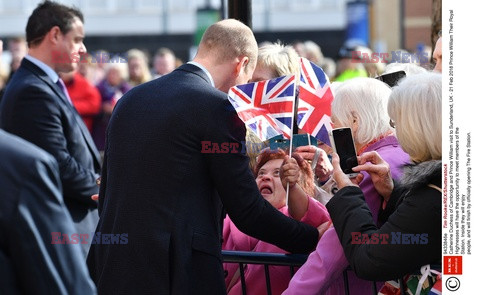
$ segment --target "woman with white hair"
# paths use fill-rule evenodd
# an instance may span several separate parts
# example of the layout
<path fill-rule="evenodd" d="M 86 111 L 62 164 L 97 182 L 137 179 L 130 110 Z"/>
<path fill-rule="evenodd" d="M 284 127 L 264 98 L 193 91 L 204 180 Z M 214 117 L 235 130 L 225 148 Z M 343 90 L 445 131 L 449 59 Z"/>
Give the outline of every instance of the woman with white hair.
<path fill-rule="evenodd" d="M 394 130 L 390 125 L 390 118 L 387 111 L 387 105 L 391 90 L 387 85 L 380 81 L 372 78 L 354 78 L 338 85 L 335 90 L 331 110 L 334 127 L 351 127 L 354 141 L 356 147 L 357 155 L 374 151 L 381 155 L 390 166 L 393 178 L 399 178 L 403 167 L 409 160 L 408 155 L 401 148 L 395 136 Z M 292 279 L 287 290 L 284 294 L 344 294 L 342 272 L 347 268 L 348 262 L 343 252 L 342 245 L 335 231 L 337 226 L 328 229 L 321 238 L 315 251 L 311 253 L 307 261 L 298 271 Z M 383 198 L 375 189 L 372 179 L 368 173 L 361 171 L 363 180 L 359 186 L 365 197 L 366 203 L 374 223 L 377 224 L 379 211 L 382 206 Z M 370 294 L 372 286 L 371 282 L 361 280 L 349 272 L 350 294 Z"/>
<path fill-rule="evenodd" d="M 385 67 L 385 71 L 384 74 L 394 73 L 395 72 L 400 71 L 404 71 L 407 77 L 408 76 L 418 74 L 426 73 L 427 71 L 426 69 L 414 63 L 390 63 Z"/>
<path fill-rule="evenodd" d="M 442 103 L 441 86 L 441 75 L 436 73 L 424 73 L 405 78 L 393 91 L 388 102 L 388 112 L 395 123 L 398 140 L 402 147 L 410 155 L 411 163 L 405 167 L 402 180 L 398 183 L 392 180 L 392 168 L 379 153 L 369 152 L 359 156 L 359 165 L 353 171 L 369 172 L 376 189 L 386 201 L 386 206 L 381 213 L 382 218 L 389 218 L 381 227 L 377 226 L 364 199 L 365 193 L 341 171 L 337 155 L 333 156 L 334 177 L 340 189 L 327 205 L 348 261 L 355 272 L 359 277 L 370 280 L 387 280 L 399 278 L 427 264 L 440 263 L 442 257 L 441 248 L 442 236 L 441 225 L 442 137 L 442 120 L 440 115 Z M 369 244 L 362 242 L 383 235 L 387 238 L 385 243 Z M 352 239 L 352 232 L 366 238 L 356 244 Z"/>

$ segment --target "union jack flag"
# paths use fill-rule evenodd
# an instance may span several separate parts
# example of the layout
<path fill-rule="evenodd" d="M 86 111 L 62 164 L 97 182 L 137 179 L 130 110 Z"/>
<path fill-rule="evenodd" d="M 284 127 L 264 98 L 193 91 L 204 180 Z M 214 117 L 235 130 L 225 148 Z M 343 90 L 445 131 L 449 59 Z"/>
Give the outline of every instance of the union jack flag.
<path fill-rule="evenodd" d="M 230 88 L 229 93 L 229 99 L 237 112 L 238 115 L 247 126 L 263 141 L 278 135 L 282 135 L 286 138 L 290 138 L 291 130 L 291 126 L 293 119 L 293 111 L 295 95 L 295 75 L 290 75 L 268 80 L 240 85 Z"/>
<path fill-rule="evenodd" d="M 314 136 L 314 137 L 331 146 L 328 133 L 332 129 L 331 118 L 331 104 L 333 100 L 333 95 L 330 88 L 330 84 L 328 78 L 321 68 L 312 63 L 305 58 L 301 58 L 301 63 L 298 100 L 298 110 L 297 123 L 299 128 Z"/>

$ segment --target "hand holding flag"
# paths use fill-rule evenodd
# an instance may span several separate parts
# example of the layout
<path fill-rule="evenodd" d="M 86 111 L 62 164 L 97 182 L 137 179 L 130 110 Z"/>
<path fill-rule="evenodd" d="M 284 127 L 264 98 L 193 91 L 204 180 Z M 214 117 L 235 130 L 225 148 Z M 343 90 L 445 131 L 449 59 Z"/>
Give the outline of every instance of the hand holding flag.
<path fill-rule="evenodd" d="M 240 85 L 230 88 L 229 93 L 229 99 L 240 118 L 261 140 L 265 140 L 281 134 L 286 138 L 290 138 L 291 131 L 292 127 L 296 81 L 294 75 L 290 75 L 269 80 Z"/>

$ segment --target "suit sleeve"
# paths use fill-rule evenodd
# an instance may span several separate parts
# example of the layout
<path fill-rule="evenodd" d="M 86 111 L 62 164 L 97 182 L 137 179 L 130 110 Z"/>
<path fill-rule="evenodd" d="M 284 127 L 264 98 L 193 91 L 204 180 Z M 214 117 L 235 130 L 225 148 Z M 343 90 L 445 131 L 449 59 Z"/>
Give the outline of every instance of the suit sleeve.
<path fill-rule="evenodd" d="M 18 197 L 18 202 L 11 218 L 11 224 L 8 236 L 8 246 L 16 277 L 20 279 L 23 293 L 30 294 L 34 293 L 43 294 L 96 294 L 95 288 L 89 276 L 81 249 L 80 244 L 54 244 L 53 233 L 68 234 L 70 239 L 75 232 L 71 218 L 63 202 L 60 190 L 61 186 L 56 164 L 52 158 L 48 161 L 38 161 L 32 165 L 34 169 L 24 183 Z"/>
<path fill-rule="evenodd" d="M 33 86 L 24 89 L 19 95 L 20 96 L 15 105 L 13 119 L 10 130 L 13 133 L 31 142 L 54 156 L 58 163 L 64 192 L 67 197 L 75 198 L 79 201 L 96 207 L 96 202 L 91 200 L 91 195 L 98 193 L 98 188 L 95 181 L 97 177 L 95 173 L 79 164 L 69 152 L 65 135 L 68 129 L 63 128 L 62 124 L 65 119 L 59 111 L 57 103 L 43 90 L 38 87 Z"/>
<path fill-rule="evenodd" d="M 361 190 L 357 187 L 350 186 L 344 188 L 337 192 L 327 205 L 329 212 L 348 261 L 358 277 L 368 280 L 384 281 L 398 278 L 419 268 L 423 265 L 431 263 L 441 256 L 441 232 L 440 199 L 437 194 L 428 193 L 425 188 L 407 198 L 400 204 L 381 228 L 376 227 Z M 366 234 L 371 243 L 367 244 Z"/>
<path fill-rule="evenodd" d="M 245 139 L 245 125 L 238 117 L 230 103 L 226 99 L 211 112 L 216 116 L 210 115 L 205 140 L 215 143 L 229 145 L 229 152 L 222 153 L 205 154 L 214 183 L 226 210 L 235 225 L 242 231 L 254 237 L 276 245 L 287 251 L 297 253 L 307 253 L 313 250 L 318 240 L 318 233 L 317 229 L 287 217 L 268 203 L 260 194 L 248 165 L 248 159 L 242 150 Z"/>

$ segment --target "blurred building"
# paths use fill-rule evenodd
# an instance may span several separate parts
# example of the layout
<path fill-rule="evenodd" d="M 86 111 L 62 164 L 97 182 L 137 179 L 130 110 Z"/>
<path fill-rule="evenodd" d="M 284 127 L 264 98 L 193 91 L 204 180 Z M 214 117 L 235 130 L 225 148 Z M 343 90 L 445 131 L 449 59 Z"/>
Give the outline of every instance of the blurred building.
<path fill-rule="evenodd" d="M 412 52 L 416 51 L 419 47 L 426 46 L 432 47 L 431 40 L 432 18 L 432 0 L 377 0 L 371 1 L 371 46 L 378 51 L 387 51 L 396 50 L 401 48 Z"/>
<path fill-rule="evenodd" d="M 258 41 L 281 41 L 285 43 L 291 43 L 297 40 L 311 40 L 320 45 L 325 56 L 335 57 L 345 38 L 347 22 L 347 2 L 368 2 L 369 44 L 374 50 L 388 51 L 403 48 L 414 50 L 419 41 L 431 46 L 428 41 L 430 36 L 429 18 L 431 13 L 431 0 L 354 0 L 252 0 L 252 26 Z M 152 54 L 160 47 L 170 47 L 182 60 L 187 60 L 197 27 L 197 9 L 208 7 L 218 10 L 220 15 L 226 15 L 227 0 L 56 0 L 62 3 L 79 7 L 85 15 L 86 46 L 89 51 L 104 49 L 110 52 L 122 53 L 134 47 L 146 50 Z M 0 0 L 0 38 L 5 39 L 24 34 L 27 18 L 41 0 Z"/>

